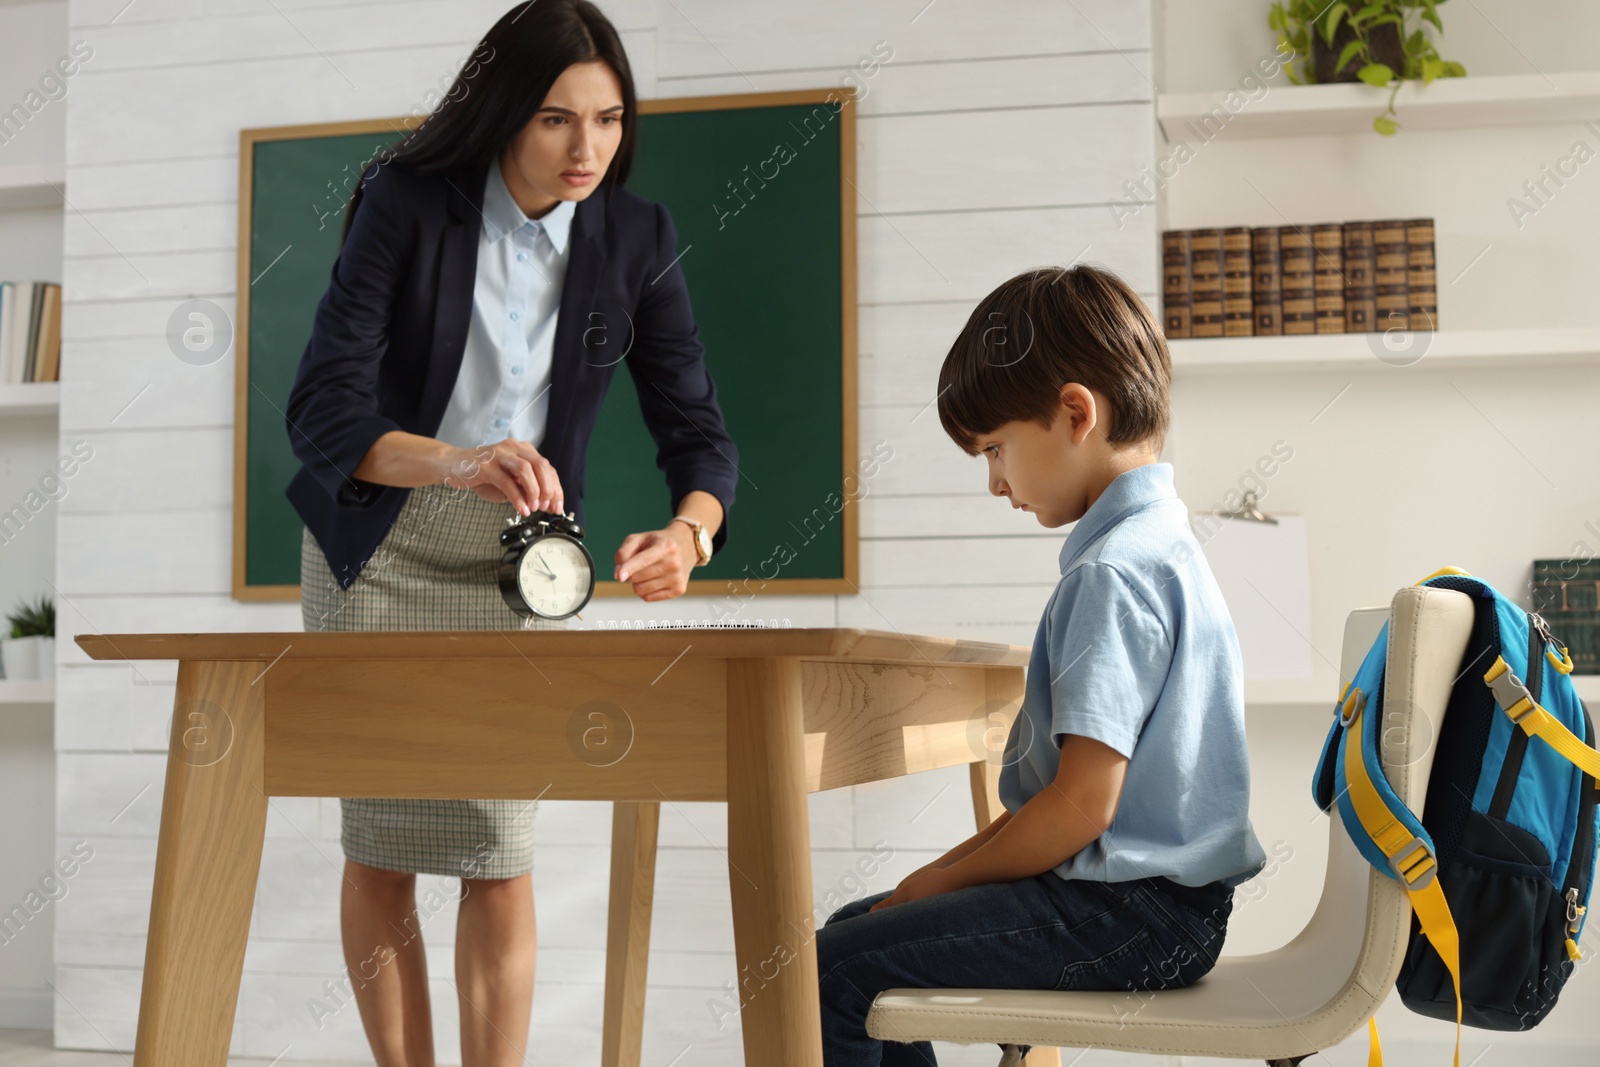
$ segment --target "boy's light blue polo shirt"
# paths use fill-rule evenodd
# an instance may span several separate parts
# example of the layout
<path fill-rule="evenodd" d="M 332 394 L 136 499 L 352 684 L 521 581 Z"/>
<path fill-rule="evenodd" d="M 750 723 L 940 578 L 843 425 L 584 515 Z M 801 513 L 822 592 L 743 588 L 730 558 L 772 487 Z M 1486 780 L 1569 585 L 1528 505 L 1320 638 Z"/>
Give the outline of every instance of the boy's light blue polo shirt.
<path fill-rule="evenodd" d="M 1060 551 L 1061 578 L 1044 610 L 1027 670 L 1024 701 L 1008 739 L 999 781 L 1000 800 L 1013 813 L 1056 777 L 1063 733 L 1093 737 L 1130 758 L 1115 818 L 1106 832 L 1053 870 L 1062 877 L 1120 881 L 1160 875 L 1189 886 L 1221 881 L 1236 886 L 1262 870 L 1266 857 L 1248 818 L 1249 772 L 1244 723 L 1242 660 L 1232 620 L 1174 489 L 1172 464 L 1163 462 L 1136 467 L 1117 476 L 1074 525 Z"/>

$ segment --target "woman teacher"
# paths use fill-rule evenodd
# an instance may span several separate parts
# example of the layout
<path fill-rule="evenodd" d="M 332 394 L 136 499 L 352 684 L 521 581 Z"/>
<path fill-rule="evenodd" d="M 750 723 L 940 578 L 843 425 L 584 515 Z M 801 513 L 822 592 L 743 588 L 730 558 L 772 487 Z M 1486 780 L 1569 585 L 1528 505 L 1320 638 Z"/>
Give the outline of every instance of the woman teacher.
<path fill-rule="evenodd" d="M 628 534 L 614 551 L 614 575 L 648 603 L 682 595 L 692 570 L 726 542 L 738 460 L 704 362 L 668 211 L 624 189 L 635 142 L 636 98 L 628 60 L 611 23 L 586 0 L 544 0 L 509 10 L 489 31 L 439 107 L 387 158 L 366 168 L 347 211 L 342 243 L 292 389 L 285 422 L 300 468 L 286 490 L 302 519 L 302 607 L 306 630 L 502 629 L 522 626 L 497 589 L 498 536 L 514 515 L 571 510 L 582 523 L 585 450 L 618 362 L 631 373 L 671 498 L 661 528 Z M 427 971 L 414 893 L 417 873 L 461 877 L 456 954 L 463 1065 L 522 1064 L 528 1035 L 535 961 L 531 828 L 537 801 L 342 798 L 342 843 L 346 857 L 341 900 L 342 945 L 366 1033 L 379 1067 L 433 1064 Z M 566 628 L 571 620 L 534 618 L 533 628 Z"/>

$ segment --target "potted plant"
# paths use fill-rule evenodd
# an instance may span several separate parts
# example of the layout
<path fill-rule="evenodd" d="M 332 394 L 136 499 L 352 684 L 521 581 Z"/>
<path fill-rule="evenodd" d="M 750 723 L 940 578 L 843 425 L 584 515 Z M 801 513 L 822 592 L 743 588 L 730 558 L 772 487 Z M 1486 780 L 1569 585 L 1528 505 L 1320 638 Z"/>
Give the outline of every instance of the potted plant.
<path fill-rule="evenodd" d="M 1300 59 L 1285 66 L 1292 83 L 1356 81 L 1391 90 L 1385 111 L 1372 120 L 1376 132 L 1391 136 L 1399 127 L 1393 103 L 1403 80 L 1417 80 L 1426 85 L 1438 77 L 1462 77 L 1467 73 L 1461 63 L 1442 60 L 1426 24 L 1442 34 L 1443 27 L 1436 8 L 1446 0 L 1375 0 L 1367 3 L 1319 0 L 1274 0 L 1268 12 L 1268 26 L 1277 31 L 1280 46 L 1292 47 Z"/>
<path fill-rule="evenodd" d="M 8 636 L 0 642 L 0 660 L 6 678 L 16 680 L 35 680 L 44 677 L 47 670 L 53 675 L 54 661 L 54 628 L 55 616 L 53 604 L 48 598 L 42 597 L 34 605 L 19 601 L 17 610 L 7 615 L 9 627 Z"/>

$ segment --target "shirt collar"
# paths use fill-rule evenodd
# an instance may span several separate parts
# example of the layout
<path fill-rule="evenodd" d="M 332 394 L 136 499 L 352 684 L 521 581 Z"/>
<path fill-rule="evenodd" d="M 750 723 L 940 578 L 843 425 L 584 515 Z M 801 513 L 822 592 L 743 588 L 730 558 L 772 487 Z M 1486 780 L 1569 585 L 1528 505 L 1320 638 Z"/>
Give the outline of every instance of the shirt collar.
<path fill-rule="evenodd" d="M 559 254 L 566 250 L 576 206 L 574 201 L 562 200 L 540 219 L 530 220 L 515 201 L 506 185 L 499 165 L 496 161 L 488 167 L 485 189 L 483 215 L 485 233 L 491 241 L 496 241 L 530 223 L 536 228 L 542 227 Z"/>
<path fill-rule="evenodd" d="M 1059 558 L 1061 571 L 1065 575 L 1068 565 L 1113 525 L 1132 513 L 1156 501 L 1177 498 L 1173 483 L 1173 465 L 1168 462 L 1157 462 L 1139 466 L 1123 472 L 1113 480 L 1074 525 L 1061 550 Z"/>

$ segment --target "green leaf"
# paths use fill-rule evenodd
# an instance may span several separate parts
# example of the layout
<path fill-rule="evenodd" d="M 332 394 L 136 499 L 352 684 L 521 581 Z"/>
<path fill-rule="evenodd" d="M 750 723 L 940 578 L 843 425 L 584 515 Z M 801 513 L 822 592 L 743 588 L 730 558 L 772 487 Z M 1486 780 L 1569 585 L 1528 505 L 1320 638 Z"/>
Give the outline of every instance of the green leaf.
<path fill-rule="evenodd" d="M 1461 77 L 1466 76 L 1467 72 L 1461 63 L 1453 61 L 1444 61 L 1444 76 L 1457 77 Z"/>
<path fill-rule="evenodd" d="M 1331 45 L 1339 22 L 1348 12 L 1349 6 L 1344 0 L 1331 4 L 1323 20 L 1322 32 L 1325 43 Z"/>
<path fill-rule="evenodd" d="M 1342 71 L 1355 55 L 1365 52 L 1366 46 L 1362 40 L 1358 39 L 1348 43 L 1341 52 L 1336 67 L 1336 71 Z"/>
<path fill-rule="evenodd" d="M 1388 65 L 1380 63 L 1369 63 L 1361 68 L 1357 73 L 1360 80 L 1372 86 L 1381 88 L 1387 85 L 1395 76 L 1394 72 Z"/>
<path fill-rule="evenodd" d="M 1413 32 L 1406 40 L 1405 45 L 1406 52 L 1410 54 L 1420 54 L 1428 47 L 1422 31 L 1419 29 Z"/>
<path fill-rule="evenodd" d="M 1374 117 L 1373 124 L 1374 129 L 1380 134 L 1387 136 L 1391 136 L 1398 131 L 1398 124 L 1395 120 L 1384 115 Z"/>
<path fill-rule="evenodd" d="M 1443 75 L 1445 66 L 1442 61 L 1435 59 L 1427 59 L 1422 62 L 1422 81 L 1424 85 L 1429 84 L 1435 79 Z"/>

